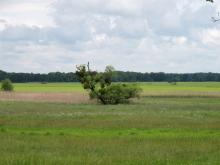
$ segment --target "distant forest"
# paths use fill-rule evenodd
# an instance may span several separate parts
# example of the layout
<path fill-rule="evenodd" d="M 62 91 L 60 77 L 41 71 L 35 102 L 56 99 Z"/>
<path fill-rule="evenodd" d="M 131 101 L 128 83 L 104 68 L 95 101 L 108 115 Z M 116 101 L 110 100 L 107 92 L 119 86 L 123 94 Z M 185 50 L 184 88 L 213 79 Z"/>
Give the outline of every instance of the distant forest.
<path fill-rule="evenodd" d="M 212 81 L 216 81 L 220 82 L 220 73 L 186 73 L 182 74 L 170 73 L 162 73 L 164 72 L 156 73 L 148 73 L 130 72 L 116 71 L 114 76 L 113 79 L 114 82 L 201 82 Z M 26 73 L 8 73 L 0 70 L 0 80 L 2 80 L 6 78 L 8 78 L 13 82 L 17 83 L 30 82 L 78 82 L 76 75 L 72 72 L 68 73 L 54 72 L 46 74 Z"/>

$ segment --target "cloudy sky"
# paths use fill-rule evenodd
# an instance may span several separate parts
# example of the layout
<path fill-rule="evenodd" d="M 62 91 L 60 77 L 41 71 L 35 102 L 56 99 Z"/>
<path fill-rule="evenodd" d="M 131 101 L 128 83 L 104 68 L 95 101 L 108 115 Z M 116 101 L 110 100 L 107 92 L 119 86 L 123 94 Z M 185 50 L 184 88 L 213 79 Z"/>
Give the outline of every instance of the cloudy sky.
<path fill-rule="evenodd" d="M 118 70 L 148 72 L 176 72 L 180 73 L 185 72 L 220 72 L 220 22 L 213 23 L 210 18 L 214 16 L 218 17 L 218 11 L 220 11 L 220 3 L 219 1 L 214 4 L 208 3 L 203 0 L 114 0 L 8 0 L 0 0 L 0 70 L 19 72 L 39 72 L 44 73 L 54 71 L 60 71 L 67 72 L 74 71 L 76 65 L 90 62 L 94 69 L 103 70 L 106 65 L 112 65 Z"/>

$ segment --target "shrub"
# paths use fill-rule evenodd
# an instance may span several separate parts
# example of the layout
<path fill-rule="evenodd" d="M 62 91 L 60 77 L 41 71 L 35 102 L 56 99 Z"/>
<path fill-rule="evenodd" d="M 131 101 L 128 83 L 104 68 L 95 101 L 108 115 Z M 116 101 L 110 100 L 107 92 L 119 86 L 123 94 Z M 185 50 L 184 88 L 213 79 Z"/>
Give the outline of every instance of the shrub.
<path fill-rule="evenodd" d="M 87 69 L 85 65 L 81 65 L 77 67 L 76 76 L 77 74 L 79 80 L 83 85 L 84 89 L 88 90 L 91 99 L 96 99 L 103 104 L 112 104 L 129 103 L 130 99 L 139 97 L 141 90 L 140 88 L 133 84 L 122 84 L 120 83 L 112 84 L 112 77 L 114 73 L 114 68 L 111 66 L 107 66 L 104 73 L 99 73 L 95 71 L 91 71 L 88 64 Z"/>
<path fill-rule="evenodd" d="M 171 85 L 177 85 L 177 82 L 173 81 L 167 82 Z"/>
<path fill-rule="evenodd" d="M 3 79 L 1 86 L 1 90 L 6 91 L 13 91 L 13 89 L 14 89 L 11 81 L 9 80 L 11 79 L 5 79 L 4 81 Z"/>
<path fill-rule="evenodd" d="M 133 84 L 122 84 L 118 83 L 120 84 L 112 84 L 109 86 L 103 89 L 101 89 L 100 88 L 99 93 L 102 93 L 102 97 L 105 103 L 108 104 L 116 104 L 125 103 L 129 103 L 129 99 L 137 97 L 139 97 L 139 95 L 140 91 L 142 90 Z"/>

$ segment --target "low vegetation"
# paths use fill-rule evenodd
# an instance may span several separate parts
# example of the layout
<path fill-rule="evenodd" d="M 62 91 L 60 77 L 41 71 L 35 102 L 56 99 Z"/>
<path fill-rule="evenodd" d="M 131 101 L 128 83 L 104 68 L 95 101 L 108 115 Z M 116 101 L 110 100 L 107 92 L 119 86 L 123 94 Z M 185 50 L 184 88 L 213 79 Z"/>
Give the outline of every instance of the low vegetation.
<path fill-rule="evenodd" d="M 13 91 L 14 88 L 12 83 L 10 79 L 6 79 L 2 81 L 1 88 L 2 91 Z"/>
<path fill-rule="evenodd" d="M 17 164 L 22 165 L 29 164 L 52 165 L 57 164 L 61 165 L 68 164 L 75 164 L 79 165 L 88 164 L 104 165 L 121 164 L 137 164 L 160 165 L 166 164 L 173 165 L 187 165 L 191 164 L 196 165 L 218 165 L 220 161 L 220 103 L 219 98 L 210 98 L 186 97 L 182 98 L 174 97 L 143 97 L 136 103 L 131 104 L 113 105 L 82 104 L 42 103 L 6 102 L 0 102 L 0 165 L 6 165 Z"/>
<path fill-rule="evenodd" d="M 153 82 L 149 82 L 147 83 L 137 83 L 139 87 L 143 88 L 143 95 L 154 94 L 159 95 L 164 94 L 168 94 L 177 93 L 180 95 L 183 93 L 195 93 L 195 92 L 203 94 L 204 93 L 211 93 L 220 94 L 220 82 L 177 82 L 175 86 L 169 83 Z M 44 92 L 51 93 L 71 93 L 80 92 L 84 93 L 85 91 L 80 83 L 49 83 L 45 84 L 37 83 L 13 83 L 15 93 L 16 92 L 25 92 L 42 93 L 46 93 Z"/>
<path fill-rule="evenodd" d="M 219 99 L 220 95 L 220 83 L 183 83 L 179 82 L 175 85 L 164 83 L 142 83 L 138 84 L 143 88 L 144 93 L 140 99 L 128 105 L 124 104 L 118 105 L 108 105 L 104 106 L 94 103 L 84 102 L 81 104 L 58 103 L 53 97 L 54 103 L 21 102 L 7 101 L 0 101 L 0 164 L 4 165 L 19 164 L 19 165 L 32 164 L 50 165 L 57 164 L 95 164 L 99 165 L 124 164 L 139 164 L 160 165 L 167 164 L 172 165 L 181 164 L 208 165 L 206 164 L 218 165 L 220 161 L 220 103 Z M 0 93 L 9 97 L 15 94 L 23 95 L 26 97 L 33 94 L 40 95 L 46 92 L 49 96 L 60 94 L 66 100 L 65 95 L 76 94 L 73 99 L 79 98 L 84 93 L 83 89 L 79 83 L 50 83 L 46 84 L 36 83 L 28 83 L 24 84 L 15 84 L 15 90 L 20 92 L 6 93 Z M 37 101 L 36 96 L 33 101 Z"/>

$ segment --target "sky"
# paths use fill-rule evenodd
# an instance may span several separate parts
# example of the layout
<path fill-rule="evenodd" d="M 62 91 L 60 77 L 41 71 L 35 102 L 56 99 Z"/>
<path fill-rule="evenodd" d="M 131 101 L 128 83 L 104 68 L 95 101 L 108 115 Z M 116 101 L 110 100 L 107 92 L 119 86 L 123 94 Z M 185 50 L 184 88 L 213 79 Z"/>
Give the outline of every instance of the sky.
<path fill-rule="evenodd" d="M 24 0 L 0 0 L 0 70 L 11 72 L 26 72 L 43 73 L 59 71 L 64 72 L 71 72 L 75 71 L 76 65 L 84 64 L 89 61 L 93 69 L 103 71 L 106 65 L 113 65 L 116 70 L 128 71 L 147 72 L 191 73 L 198 72 L 220 72 L 220 22 L 213 23 L 210 18 L 213 16 L 218 17 L 218 11 L 220 11 L 220 1 L 216 1 L 214 4 L 201 0 L 119 0 Z"/>

